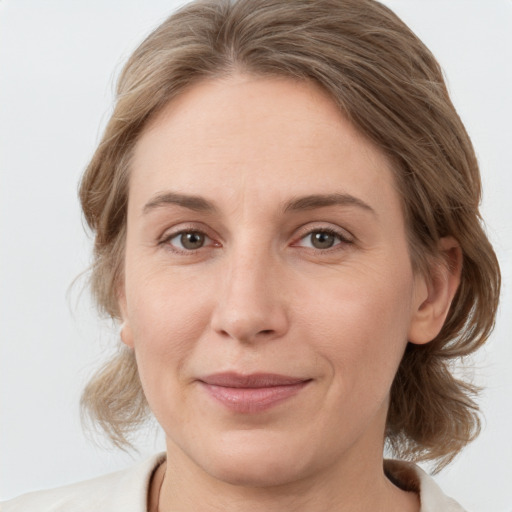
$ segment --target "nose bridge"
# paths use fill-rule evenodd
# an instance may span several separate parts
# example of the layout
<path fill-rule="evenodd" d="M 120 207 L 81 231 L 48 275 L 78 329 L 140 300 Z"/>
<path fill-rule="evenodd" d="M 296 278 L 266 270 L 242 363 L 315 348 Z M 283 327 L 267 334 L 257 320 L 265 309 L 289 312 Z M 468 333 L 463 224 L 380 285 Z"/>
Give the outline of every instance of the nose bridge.
<path fill-rule="evenodd" d="M 252 341 L 256 339 L 278 337 L 284 334 L 288 324 L 285 298 L 279 261 L 269 244 L 257 243 L 253 240 L 240 241 L 231 248 L 226 255 L 221 288 L 212 321 L 215 330 L 225 336 L 242 341 Z"/>
<path fill-rule="evenodd" d="M 238 254 L 233 254 L 229 263 L 228 270 L 226 277 L 226 298 L 235 302 L 241 304 L 247 301 L 255 306 L 263 308 L 270 306 L 270 302 L 274 299 L 271 284 L 271 275 L 275 273 L 275 264 L 266 250 L 252 248 L 245 252 L 242 247 Z"/>

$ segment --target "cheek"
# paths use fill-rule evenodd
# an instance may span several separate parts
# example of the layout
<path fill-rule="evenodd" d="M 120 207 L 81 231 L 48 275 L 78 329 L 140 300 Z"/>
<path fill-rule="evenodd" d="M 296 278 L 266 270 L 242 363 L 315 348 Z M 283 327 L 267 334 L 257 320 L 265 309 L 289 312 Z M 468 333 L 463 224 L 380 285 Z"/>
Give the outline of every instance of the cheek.
<path fill-rule="evenodd" d="M 202 337 L 207 327 L 211 313 L 212 294 L 207 292 L 208 288 L 207 283 L 193 278 L 182 278 L 169 272 L 132 271 L 126 281 L 127 317 L 133 334 L 134 346 L 140 378 L 149 403 L 155 414 L 162 406 L 161 402 L 165 393 L 177 393 L 181 385 L 185 383 L 186 375 L 184 371 L 187 362 L 193 355 L 198 342 Z"/>
<path fill-rule="evenodd" d="M 202 332 L 211 304 L 211 283 L 207 282 L 208 275 L 200 275 L 196 272 L 181 269 L 175 270 L 167 265 L 165 261 L 150 265 L 142 259 L 134 259 L 132 263 L 128 257 L 126 268 L 126 279 L 125 283 L 127 303 L 127 315 L 133 330 L 136 349 L 142 350 L 151 349 L 162 354 L 186 350 L 186 340 Z"/>
<path fill-rule="evenodd" d="M 318 353 L 330 364 L 332 374 L 342 387 L 345 395 L 358 396 L 372 389 L 378 395 L 382 393 L 383 385 L 387 393 L 393 379 L 406 346 L 410 317 L 412 290 L 412 278 L 402 271 L 402 275 L 391 272 L 380 273 L 360 271 L 356 274 L 351 274 L 337 280 L 330 285 L 312 293 L 303 305 L 302 321 L 311 338 L 316 340 Z"/>

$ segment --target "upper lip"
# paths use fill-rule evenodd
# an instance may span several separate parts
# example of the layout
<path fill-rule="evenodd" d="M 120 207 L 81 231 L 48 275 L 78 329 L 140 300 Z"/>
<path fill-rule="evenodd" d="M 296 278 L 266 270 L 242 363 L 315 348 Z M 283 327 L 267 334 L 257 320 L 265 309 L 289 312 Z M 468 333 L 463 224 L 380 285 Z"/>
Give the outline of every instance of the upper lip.
<path fill-rule="evenodd" d="M 234 372 L 226 372 L 208 375 L 197 380 L 211 385 L 234 388 L 257 388 L 294 385 L 310 380 L 310 379 L 301 378 L 271 373 L 263 373 L 241 374 Z"/>

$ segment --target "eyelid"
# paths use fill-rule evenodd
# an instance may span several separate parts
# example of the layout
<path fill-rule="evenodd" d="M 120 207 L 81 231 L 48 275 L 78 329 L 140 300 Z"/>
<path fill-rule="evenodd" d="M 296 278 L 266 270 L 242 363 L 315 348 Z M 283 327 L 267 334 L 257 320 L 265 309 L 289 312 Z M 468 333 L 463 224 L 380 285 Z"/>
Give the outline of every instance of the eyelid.
<path fill-rule="evenodd" d="M 346 230 L 337 226 L 335 227 L 331 225 L 313 225 L 309 224 L 302 227 L 290 246 L 295 247 L 308 251 L 312 251 L 316 254 L 327 254 L 345 250 L 350 246 L 354 245 L 356 240 L 354 236 Z M 313 246 L 302 244 L 306 239 L 314 233 L 317 233 L 322 232 L 330 234 L 337 238 L 336 242 L 331 247 L 323 248 L 311 247 Z"/>
<path fill-rule="evenodd" d="M 157 244 L 169 248 L 173 251 L 182 254 L 193 254 L 202 249 L 213 247 L 220 247 L 221 243 L 217 241 L 215 236 L 211 234 L 211 230 L 203 226 L 199 226 L 196 224 L 188 224 L 179 224 L 171 228 L 166 229 L 158 239 Z M 203 235 L 209 242 L 204 244 L 204 246 L 197 249 L 182 249 L 171 244 L 170 240 L 185 233 L 198 233 Z"/>
<path fill-rule="evenodd" d="M 299 228 L 297 235 L 294 237 L 296 242 L 315 232 L 325 232 L 330 233 L 340 238 L 341 241 L 348 243 L 352 243 L 356 241 L 356 237 L 354 236 L 347 230 L 338 226 L 334 226 L 331 224 L 324 224 L 308 223 L 308 224 Z"/>

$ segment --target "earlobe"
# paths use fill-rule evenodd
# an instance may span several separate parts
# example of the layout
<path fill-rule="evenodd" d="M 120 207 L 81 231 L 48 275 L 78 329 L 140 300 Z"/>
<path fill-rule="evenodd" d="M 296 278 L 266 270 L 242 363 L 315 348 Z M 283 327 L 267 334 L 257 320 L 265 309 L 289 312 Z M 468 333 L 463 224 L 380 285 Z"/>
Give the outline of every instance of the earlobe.
<path fill-rule="evenodd" d="M 132 330 L 129 322 L 127 319 L 127 309 L 125 296 L 123 291 L 118 292 L 118 299 L 119 309 L 121 314 L 122 322 L 119 327 L 119 334 L 122 342 L 127 346 L 131 348 L 134 347 Z"/>
<path fill-rule="evenodd" d="M 129 322 L 124 321 L 120 326 L 119 330 L 121 341 L 126 345 L 131 348 L 134 348 L 133 338 L 132 331 L 128 323 Z"/>
<path fill-rule="evenodd" d="M 413 344 L 425 344 L 433 340 L 440 332 L 448 314 L 453 299 L 459 286 L 462 267 L 462 252 L 458 243 L 453 237 L 443 237 L 439 243 L 439 256 L 430 269 L 430 275 L 418 279 L 416 294 L 417 302 L 414 306 L 413 315 L 407 339 Z"/>

